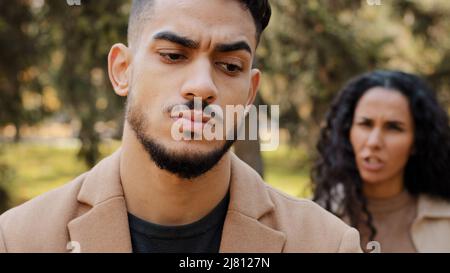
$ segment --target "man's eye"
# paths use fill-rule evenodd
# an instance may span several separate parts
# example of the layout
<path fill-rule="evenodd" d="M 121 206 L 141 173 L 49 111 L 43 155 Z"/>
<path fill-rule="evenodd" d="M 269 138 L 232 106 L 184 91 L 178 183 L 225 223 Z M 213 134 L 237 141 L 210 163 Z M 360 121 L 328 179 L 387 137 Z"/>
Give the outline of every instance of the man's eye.
<path fill-rule="evenodd" d="M 186 59 L 186 57 L 184 55 L 176 53 L 160 53 L 160 57 L 161 56 L 165 59 L 171 62 L 175 62 Z"/>
<path fill-rule="evenodd" d="M 234 64 L 226 63 L 218 63 L 219 66 L 226 72 L 234 74 L 242 71 L 242 68 L 239 66 Z"/>

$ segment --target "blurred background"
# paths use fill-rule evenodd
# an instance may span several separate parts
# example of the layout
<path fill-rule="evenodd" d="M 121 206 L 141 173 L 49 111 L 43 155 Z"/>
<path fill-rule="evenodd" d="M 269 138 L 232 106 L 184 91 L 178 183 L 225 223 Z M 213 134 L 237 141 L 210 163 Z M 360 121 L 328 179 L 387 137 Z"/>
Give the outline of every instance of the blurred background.
<path fill-rule="evenodd" d="M 119 147 L 122 130 L 125 100 L 114 94 L 107 75 L 107 55 L 112 44 L 118 42 L 126 42 L 127 21 L 130 8 L 130 0 L 81 0 L 78 6 L 76 0 L 0 0 L 0 212 L 70 181 Z M 450 1 L 446 0 L 322 0 L 272 0 L 273 15 L 257 52 L 257 65 L 263 72 L 263 82 L 257 104 L 280 105 L 280 147 L 275 151 L 260 153 L 258 141 L 242 141 L 235 145 L 235 152 L 263 175 L 267 182 L 287 193 L 301 197 L 310 197 L 309 170 L 316 154 L 315 146 L 321 124 L 333 97 L 343 84 L 353 76 L 374 69 L 398 69 L 422 75 L 438 93 L 440 102 L 450 111 Z"/>

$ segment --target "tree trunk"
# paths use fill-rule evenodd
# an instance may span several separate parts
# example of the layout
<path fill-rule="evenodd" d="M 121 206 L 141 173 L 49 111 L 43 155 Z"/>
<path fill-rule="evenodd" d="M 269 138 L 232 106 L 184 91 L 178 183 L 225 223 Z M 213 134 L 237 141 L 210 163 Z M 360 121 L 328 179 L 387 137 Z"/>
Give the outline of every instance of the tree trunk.
<path fill-rule="evenodd" d="M 14 126 L 16 130 L 15 136 L 14 137 L 14 141 L 15 143 L 19 143 L 21 139 L 20 128 L 21 126 L 19 121 L 14 121 Z"/>
<path fill-rule="evenodd" d="M 79 157 L 83 158 L 88 167 L 92 168 L 97 162 L 100 157 L 100 153 L 99 149 L 100 139 L 98 133 L 94 129 L 95 120 L 94 115 L 86 119 L 82 119 L 81 129 L 80 131 L 79 138 L 81 141 L 82 145 L 78 154 Z"/>
<path fill-rule="evenodd" d="M 234 150 L 236 155 L 245 162 L 249 165 L 255 170 L 263 177 L 264 171 L 262 156 L 260 150 L 260 145 L 259 140 L 243 140 L 237 141 L 234 145 Z"/>
<path fill-rule="evenodd" d="M 235 142 L 234 147 L 234 151 L 236 155 L 250 166 L 255 170 L 263 177 L 264 173 L 264 166 L 261 152 L 260 148 L 259 133 L 257 140 L 248 140 L 249 124 L 249 116 L 247 115 L 245 120 L 245 124 L 246 140 L 239 140 Z M 258 93 L 254 103 L 257 108 L 261 103 L 261 99 Z"/>

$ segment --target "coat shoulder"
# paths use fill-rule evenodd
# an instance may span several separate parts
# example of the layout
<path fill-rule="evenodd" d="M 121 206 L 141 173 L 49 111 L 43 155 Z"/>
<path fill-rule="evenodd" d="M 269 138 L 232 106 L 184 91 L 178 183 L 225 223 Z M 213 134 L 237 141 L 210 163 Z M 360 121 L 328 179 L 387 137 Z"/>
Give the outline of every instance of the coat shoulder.
<path fill-rule="evenodd" d="M 266 184 L 267 191 L 275 207 L 273 215 L 268 215 L 268 218 L 272 219 L 272 224 L 285 233 L 287 237 L 286 248 L 296 251 L 321 252 L 361 252 L 359 234 L 357 230 L 349 226 L 336 216 L 326 210 L 311 200 L 302 198 L 297 198 L 286 194 Z"/>
<path fill-rule="evenodd" d="M 289 213 L 290 215 L 294 214 L 295 216 L 302 216 L 303 220 L 306 220 L 305 218 L 312 218 L 307 220 L 310 221 L 330 224 L 339 228 L 348 228 L 348 225 L 346 224 L 340 219 L 320 206 L 312 200 L 304 198 L 299 198 L 289 195 L 274 188 L 266 184 L 266 188 L 279 213 Z M 301 220 L 296 217 L 293 219 Z"/>
<path fill-rule="evenodd" d="M 20 249 L 28 249 L 35 250 L 32 252 L 47 251 L 42 246 L 52 246 L 51 240 L 59 241 L 68 238 L 67 231 L 67 223 L 81 212 L 82 207 L 77 200 L 77 196 L 83 183 L 87 173 L 84 173 L 67 184 L 36 197 L 26 202 L 3 213 L 0 217 L 0 251 L 20 251 Z M 46 244 L 39 244 L 38 240 L 45 240 Z M 47 235 L 52 234 L 52 236 Z"/>

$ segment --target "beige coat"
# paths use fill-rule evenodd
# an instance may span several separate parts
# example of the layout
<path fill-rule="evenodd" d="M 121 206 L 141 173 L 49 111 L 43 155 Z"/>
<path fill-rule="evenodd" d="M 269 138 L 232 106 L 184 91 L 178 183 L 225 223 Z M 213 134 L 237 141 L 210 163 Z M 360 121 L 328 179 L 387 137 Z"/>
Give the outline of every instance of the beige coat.
<path fill-rule="evenodd" d="M 431 198 L 425 195 L 420 195 L 418 201 L 417 216 L 411 227 L 411 233 L 413 242 L 418 252 L 450 252 L 450 203 L 446 201 Z"/>
<path fill-rule="evenodd" d="M 91 170 L 65 185 L 38 197 L 6 212 L 0 216 L 0 252 L 69 252 L 68 247 L 69 241 L 74 252 L 132 252 L 127 215 L 127 210 L 119 172 L 120 150 L 101 162 Z M 280 192 L 267 185 L 249 166 L 232 154 L 232 160 L 230 190 L 230 202 L 224 225 L 220 248 L 221 252 L 360 252 L 359 233 L 345 224 L 339 219 L 309 200 L 297 199 Z"/>

